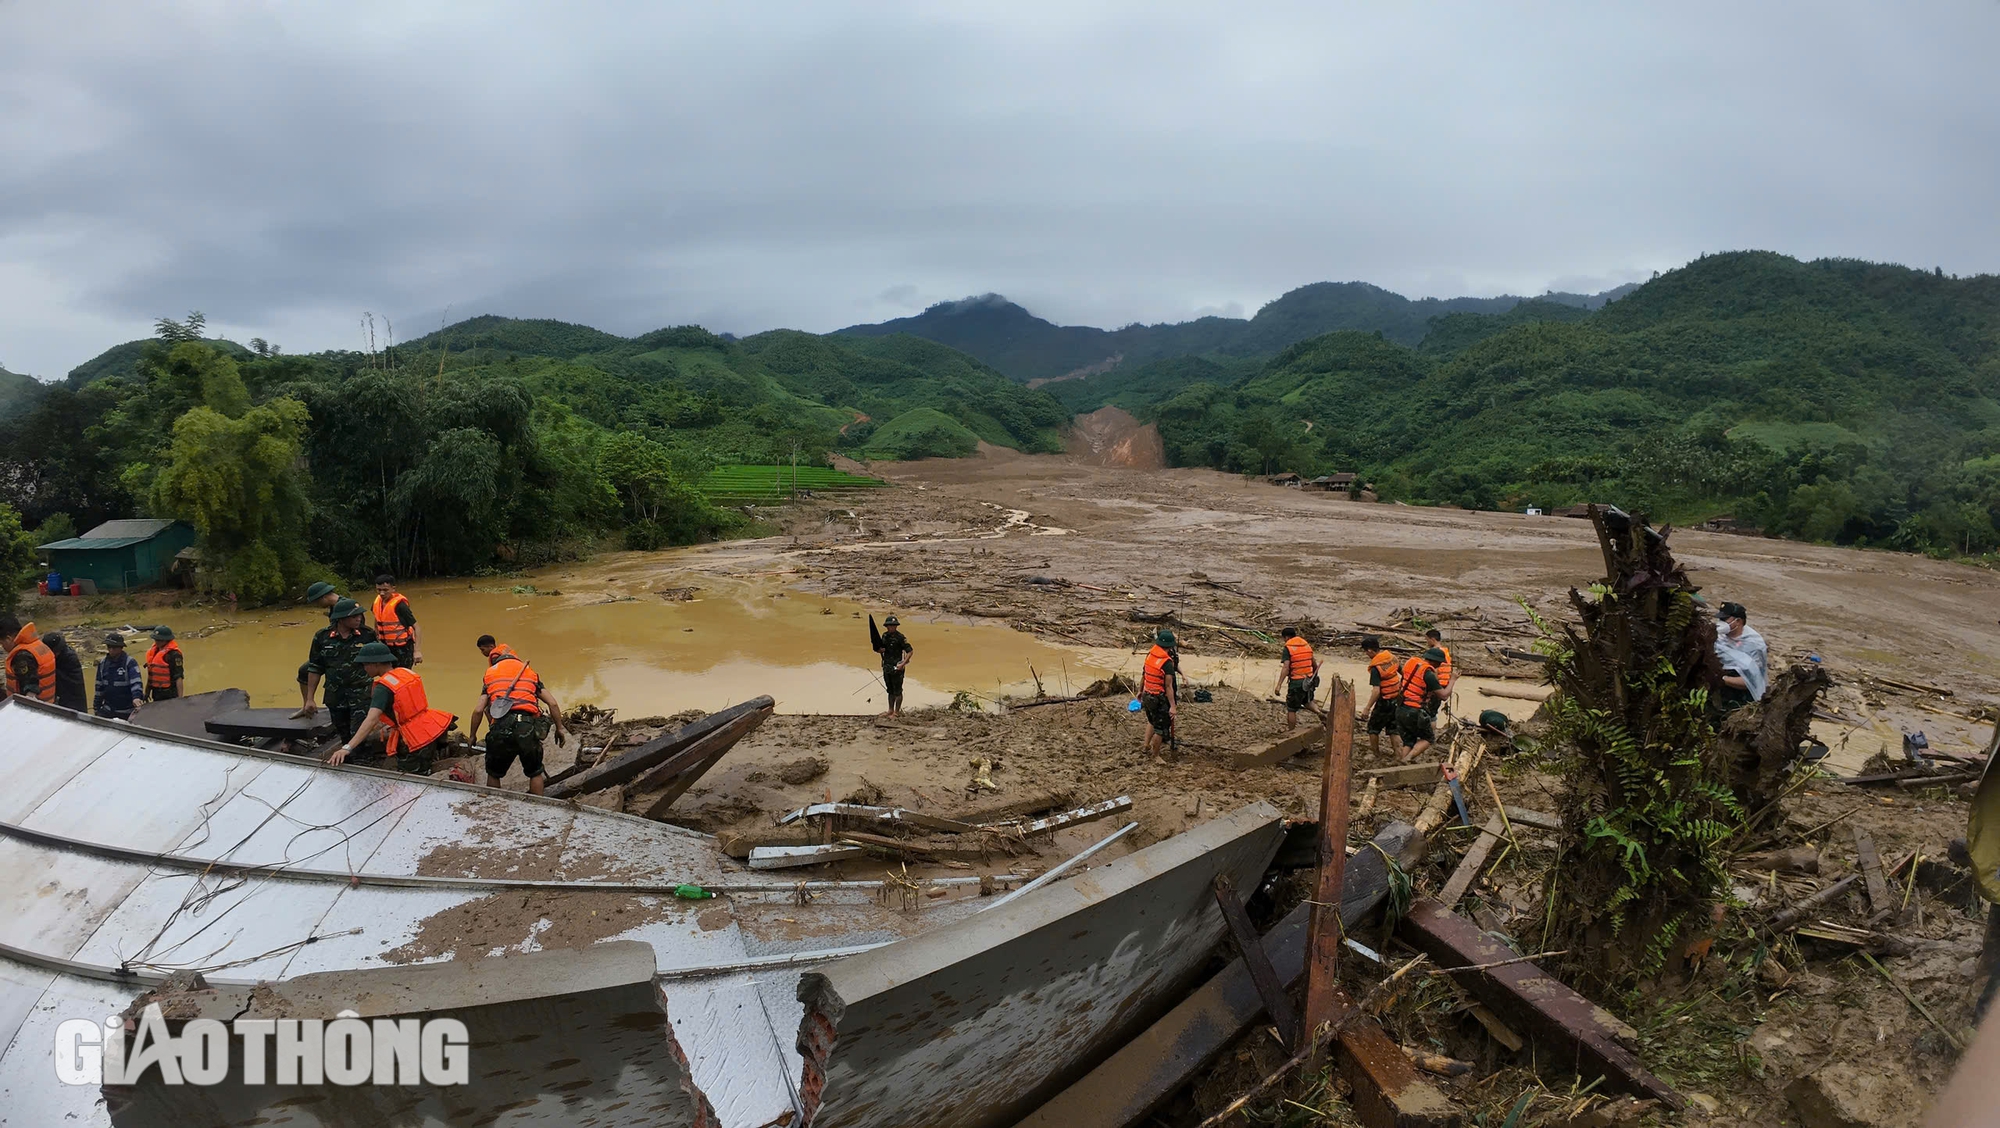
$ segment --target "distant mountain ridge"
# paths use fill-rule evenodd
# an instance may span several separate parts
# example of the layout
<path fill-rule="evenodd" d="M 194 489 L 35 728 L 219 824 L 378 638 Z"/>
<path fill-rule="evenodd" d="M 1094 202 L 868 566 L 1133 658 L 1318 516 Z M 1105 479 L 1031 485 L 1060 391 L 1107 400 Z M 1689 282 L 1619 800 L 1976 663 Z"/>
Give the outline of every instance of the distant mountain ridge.
<path fill-rule="evenodd" d="M 1299 287 L 1266 304 L 1250 319 L 1209 316 L 1181 323 L 1135 324 L 1118 329 L 1057 325 L 994 293 L 933 305 L 921 314 L 880 323 L 849 326 L 835 332 L 840 335 L 875 337 L 906 333 L 955 348 L 1020 381 L 1053 380 L 1087 369 L 1136 365 L 1175 356 L 1269 357 L 1303 340 L 1340 330 L 1379 332 L 1390 341 L 1414 347 L 1423 341 L 1434 319 L 1455 313 L 1504 314 L 1525 301 L 1539 301 L 1594 311 L 1638 288 L 1636 282 L 1591 295 L 1552 292 L 1533 299 L 1516 296 L 1411 299 L 1365 282 L 1321 282 Z"/>

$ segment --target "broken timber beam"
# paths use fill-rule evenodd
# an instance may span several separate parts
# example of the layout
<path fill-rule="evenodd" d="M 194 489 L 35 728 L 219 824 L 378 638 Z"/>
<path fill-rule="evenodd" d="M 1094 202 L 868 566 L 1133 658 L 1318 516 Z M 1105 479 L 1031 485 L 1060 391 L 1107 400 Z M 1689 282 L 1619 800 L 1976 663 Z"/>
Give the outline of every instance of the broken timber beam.
<path fill-rule="evenodd" d="M 863 846 L 838 843 L 797 846 L 760 846 L 752 848 L 749 854 L 749 868 L 761 870 L 814 865 L 865 855 L 868 851 Z"/>
<path fill-rule="evenodd" d="M 1019 832 L 1024 836 L 1053 831 L 1064 827 L 1081 824 L 1131 810 L 1133 802 L 1130 796 L 1120 796 L 1099 803 L 1033 820 L 1019 825 Z M 997 830 L 1001 827 L 989 826 L 980 829 Z"/>
<path fill-rule="evenodd" d="M 1223 873 L 1215 878 L 1214 889 L 1216 900 L 1265 1011 L 1278 1033 L 1281 1044 L 1289 1050 L 1299 1046 L 1298 1015 L 1270 959 L 1259 939 L 1229 876 Z"/>
<path fill-rule="evenodd" d="M 658 767 L 688 749 L 699 741 L 745 715 L 760 711 L 768 716 L 774 705 L 773 698 L 762 696 L 697 720 L 671 733 L 657 737 L 611 760 L 547 788 L 546 795 L 551 798 L 563 798 L 593 792 L 626 783 Z"/>
<path fill-rule="evenodd" d="M 1332 683 L 1328 714 L 1331 723 L 1325 728 L 1327 753 L 1324 765 L 1318 846 L 1318 872 L 1309 943 L 1305 1005 L 1306 1032 L 1315 1032 L 1324 1024 L 1337 1023 L 1344 1015 L 1337 998 L 1336 974 L 1340 943 L 1344 932 L 1338 911 L 1328 912 L 1327 908 L 1338 904 L 1343 891 L 1349 818 L 1351 751 L 1354 717 L 1353 689 L 1351 683 L 1336 677 Z"/>
<path fill-rule="evenodd" d="M 1351 1087 L 1350 1101 L 1360 1122 L 1368 1128 L 1454 1128 L 1464 1122 L 1460 1111 L 1435 1085 L 1421 1077 L 1402 1047 L 1388 1035 L 1374 1019 L 1359 1013 L 1357 1005 L 1335 986 L 1333 995 L 1353 1017 L 1335 1029 L 1336 1038 L 1342 1049 L 1340 1071 Z"/>
<path fill-rule="evenodd" d="M 1891 899 L 1883 874 L 1880 858 L 1871 837 L 1858 826 L 1850 824 L 1860 872 L 1863 877 L 1871 912 L 1871 920 L 1893 910 L 1897 904 Z"/>
<path fill-rule="evenodd" d="M 1506 824 L 1502 816 L 1496 812 L 1484 825 L 1477 839 L 1461 860 L 1444 886 L 1437 895 L 1437 902 L 1451 910 L 1471 887 L 1494 849 L 1502 839 Z"/>
<path fill-rule="evenodd" d="M 1239 770 L 1282 763 L 1306 751 L 1322 737 L 1326 731 L 1322 726 L 1309 725 L 1261 744 L 1248 746 L 1229 755 L 1229 766 Z"/>
<path fill-rule="evenodd" d="M 1475 687 L 1480 694 L 1486 696 L 1539 702 L 1546 700 L 1551 692 L 1547 690 L 1536 691 L 1508 686 L 1493 686 L 1481 685 Z"/>
<path fill-rule="evenodd" d="M 981 830 L 981 826 L 956 820 L 927 815 L 906 809 L 834 802 L 815 804 L 790 812 L 776 820 L 782 826 L 807 818 L 830 816 L 868 821 L 901 824 L 944 833 L 966 833 Z"/>
<path fill-rule="evenodd" d="M 1434 784 L 1439 779 L 1440 763 L 1436 761 L 1422 761 L 1376 768 L 1364 769 L 1354 773 L 1357 778 L 1379 782 L 1379 786 L 1386 788 L 1416 787 Z"/>
<path fill-rule="evenodd" d="M 1601 1075 L 1609 1086 L 1644 1098 L 1657 1099 L 1675 1111 L 1686 1107 L 1684 1097 L 1649 1072 L 1622 1042 L 1630 1027 L 1487 935 L 1475 924 L 1430 898 L 1418 898 L 1398 926 L 1397 936 L 1428 956 L 1442 970 L 1481 968 L 1453 972 L 1453 979 L 1474 998 L 1529 1035 L 1550 1045 L 1586 1080 Z"/>
<path fill-rule="evenodd" d="M 1021 1121 L 1015 1128 L 1122 1128 L 1141 1123 L 1193 1077 L 1202 1072 L 1243 1032 L 1267 1016 L 1243 959 L 1236 960 L 1201 985 L 1174 1008 L 1092 1070 Z M 1347 865 L 1340 903 L 1340 918 L 1344 929 L 1354 929 L 1367 921 L 1388 896 L 1389 874 L 1385 856 L 1407 870 L 1421 859 L 1427 843 L 1407 822 L 1392 822 L 1374 837 L 1373 848 L 1362 848 Z M 1311 905 L 1301 905 L 1279 921 L 1260 941 L 1282 984 L 1289 990 L 1303 974 Z"/>
<path fill-rule="evenodd" d="M 738 743 L 773 713 L 769 707 L 746 713 L 709 733 L 653 769 L 633 786 L 632 791 L 645 792 L 664 785 L 664 790 L 643 813 L 644 817 L 656 819 L 664 818 L 672 804 Z"/>

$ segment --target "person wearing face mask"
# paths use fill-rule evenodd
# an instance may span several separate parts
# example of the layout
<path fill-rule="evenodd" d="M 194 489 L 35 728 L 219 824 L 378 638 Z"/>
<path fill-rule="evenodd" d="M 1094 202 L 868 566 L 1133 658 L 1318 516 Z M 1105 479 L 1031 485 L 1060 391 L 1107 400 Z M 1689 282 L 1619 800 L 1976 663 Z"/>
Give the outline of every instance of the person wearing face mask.
<path fill-rule="evenodd" d="M 1715 698 L 1717 708 L 1726 713 L 1761 699 L 1768 683 L 1768 648 L 1760 633 L 1747 625 L 1747 611 L 1741 603 L 1724 602 L 1718 612 L 1715 652 L 1724 670 L 1723 685 Z"/>

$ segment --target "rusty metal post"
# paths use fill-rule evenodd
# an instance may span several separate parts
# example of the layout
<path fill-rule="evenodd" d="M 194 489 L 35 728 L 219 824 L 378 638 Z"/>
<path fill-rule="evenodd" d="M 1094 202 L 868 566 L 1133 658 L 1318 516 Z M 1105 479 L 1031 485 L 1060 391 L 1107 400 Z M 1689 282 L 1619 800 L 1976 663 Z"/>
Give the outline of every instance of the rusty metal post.
<path fill-rule="evenodd" d="M 1343 937 L 1339 909 L 1343 888 L 1349 818 L 1351 755 L 1354 721 L 1354 686 L 1336 677 L 1332 683 L 1328 709 L 1327 754 L 1324 767 L 1318 848 L 1318 874 L 1308 947 L 1304 1035 L 1310 1037 L 1324 1024 L 1337 1024 L 1345 1014 L 1336 983 L 1338 955 Z"/>

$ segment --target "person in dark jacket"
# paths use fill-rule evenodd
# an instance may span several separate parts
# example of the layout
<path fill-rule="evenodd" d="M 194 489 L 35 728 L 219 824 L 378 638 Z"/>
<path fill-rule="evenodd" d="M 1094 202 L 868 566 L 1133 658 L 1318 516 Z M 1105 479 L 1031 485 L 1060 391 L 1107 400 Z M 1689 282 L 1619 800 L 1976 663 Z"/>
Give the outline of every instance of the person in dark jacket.
<path fill-rule="evenodd" d="M 129 720 L 134 710 L 143 701 L 145 686 L 144 674 L 137 660 L 126 653 L 123 635 L 112 633 L 105 637 L 106 655 L 96 666 L 95 716 Z"/>
<path fill-rule="evenodd" d="M 56 705 L 81 713 L 88 712 L 87 689 L 80 658 L 60 633 L 50 633 L 42 639 L 55 656 Z"/>

